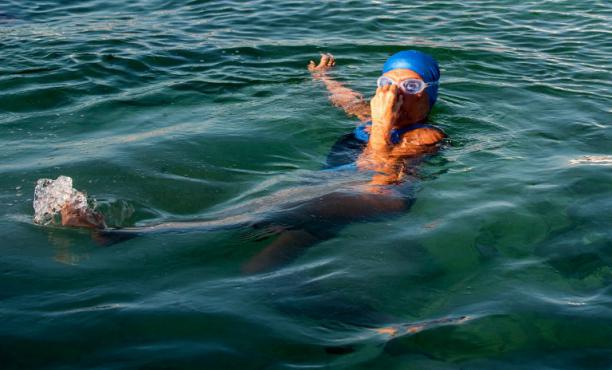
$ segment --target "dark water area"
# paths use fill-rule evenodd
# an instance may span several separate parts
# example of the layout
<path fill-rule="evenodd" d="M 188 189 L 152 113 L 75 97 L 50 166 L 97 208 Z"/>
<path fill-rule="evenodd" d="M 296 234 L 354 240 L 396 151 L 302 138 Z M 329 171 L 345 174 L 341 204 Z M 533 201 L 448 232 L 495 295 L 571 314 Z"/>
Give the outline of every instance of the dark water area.
<path fill-rule="evenodd" d="M 611 369 L 612 360 L 612 167 L 606 164 L 572 162 L 585 156 L 610 156 L 612 7 L 607 1 L 363 1 L 305 2 L 288 1 L 68 0 L 6 0 L 0 3 L 0 348 L 1 368 L 106 368 L 281 369 L 310 368 L 361 369 Z M 364 174 L 321 172 L 330 148 L 357 123 L 329 103 L 324 86 L 310 77 L 305 65 L 324 51 L 334 53 L 338 63 L 330 75 L 370 98 L 385 58 L 402 49 L 417 49 L 434 55 L 441 65 L 440 96 L 429 120 L 449 135 L 449 146 L 421 164 L 414 183 L 415 202 L 407 212 L 379 219 L 351 222 L 291 262 L 266 273 L 247 275 L 240 269 L 275 238 L 250 227 L 221 227 L 146 235 L 103 248 L 84 230 L 34 225 L 32 199 L 36 179 L 68 176 L 95 201 L 112 226 L 131 227 L 181 220 L 206 220 L 228 226 L 271 214 L 297 200 L 321 198 L 342 187 L 365 181 Z M 375 331 L 383 326 L 408 329 L 395 336 Z"/>

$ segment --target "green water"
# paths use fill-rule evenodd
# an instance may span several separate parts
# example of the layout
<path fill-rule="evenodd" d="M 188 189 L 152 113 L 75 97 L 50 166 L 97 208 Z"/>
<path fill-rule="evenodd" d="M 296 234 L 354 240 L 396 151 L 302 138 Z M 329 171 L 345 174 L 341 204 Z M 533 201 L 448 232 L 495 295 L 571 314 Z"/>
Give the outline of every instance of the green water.
<path fill-rule="evenodd" d="M 345 1 L 323 2 L 163 0 L 4 0 L 0 5 L 0 357 L 1 368 L 132 368 L 259 369 L 327 368 L 379 369 L 612 369 L 612 167 L 568 162 L 586 155 L 610 155 L 612 8 L 607 1 Z M 243 275 L 240 268 L 270 242 L 234 228 L 141 236 L 110 247 L 99 247 L 84 230 L 39 227 L 32 223 L 32 195 L 36 179 L 67 175 L 96 201 L 113 226 L 134 226 L 184 219 L 189 220 L 262 214 L 299 196 L 323 196 L 334 180 L 320 171 L 332 144 L 356 123 L 328 103 L 323 85 L 311 80 L 305 66 L 321 52 L 333 52 L 338 61 L 332 76 L 370 97 L 384 60 L 393 53 L 409 47 L 435 55 L 442 68 L 440 98 L 429 120 L 450 135 L 450 146 L 421 165 L 415 204 L 404 214 L 376 221 L 352 223 L 278 270 L 258 275 Z M 381 323 L 405 325 L 468 316 L 465 322 L 429 326 L 420 332 L 389 338 L 371 330 Z"/>

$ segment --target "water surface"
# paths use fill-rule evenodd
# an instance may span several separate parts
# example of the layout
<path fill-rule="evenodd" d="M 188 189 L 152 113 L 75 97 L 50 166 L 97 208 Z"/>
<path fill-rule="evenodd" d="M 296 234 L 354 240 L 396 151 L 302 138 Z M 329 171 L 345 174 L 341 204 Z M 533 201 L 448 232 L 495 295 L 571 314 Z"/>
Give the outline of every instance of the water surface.
<path fill-rule="evenodd" d="M 412 4 L 402 1 L 336 1 L 332 2 L 160 0 L 61 0 L 25 1 L 5 0 L 0 7 L 0 234 L 3 238 L 0 262 L 0 359 L 6 368 L 162 368 L 287 369 L 291 368 L 412 369 L 607 369 L 612 367 L 612 173 L 609 166 L 569 163 L 585 155 L 610 155 L 611 58 L 612 8 L 605 1 L 431 1 Z M 333 52 L 338 61 L 332 76 L 370 97 L 385 58 L 407 47 L 430 53 L 439 60 L 442 71 L 440 98 L 429 120 L 450 136 L 450 146 L 421 165 L 415 204 L 406 214 L 377 221 L 353 223 L 277 271 L 253 276 L 242 275 L 240 267 L 269 243 L 241 228 L 152 235 L 104 248 L 97 245 L 85 231 L 38 227 L 32 223 L 32 195 L 36 179 L 68 175 L 95 200 L 114 226 L 147 225 L 171 220 L 253 216 L 299 196 L 324 195 L 339 179 L 320 173 L 330 147 L 356 123 L 328 103 L 323 85 L 312 81 L 304 66 L 321 52 Z M 416 333 L 390 338 L 371 330 L 379 323 L 407 325 L 465 316 L 470 319 L 460 324 L 432 325 Z"/>

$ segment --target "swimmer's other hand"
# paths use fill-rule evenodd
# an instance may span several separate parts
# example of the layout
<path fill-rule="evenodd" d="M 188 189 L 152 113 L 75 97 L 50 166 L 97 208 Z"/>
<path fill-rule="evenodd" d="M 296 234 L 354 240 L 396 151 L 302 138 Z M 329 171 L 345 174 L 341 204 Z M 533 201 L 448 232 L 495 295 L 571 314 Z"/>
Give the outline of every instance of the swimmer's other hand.
<path fill-rule="evenodd" d="M 317 65 L 313 59 L 308 65 L 308 69 L 311 73 L 315 74 L 319 74 L 324 72 L 331 68 L 335 65 L 335 59 L 332 54 L 326 53 L 321 54 L 320 62 Z"/>
<path fill-rule="evenodd" d="M 76 208 L 70 204 L 66 204 L 61 210 L 61 221 L 63 226 L 80 227 L 99 229 L 105 229 L 106 225 L 103 217 L 100 213 L 90 209 Z"/>

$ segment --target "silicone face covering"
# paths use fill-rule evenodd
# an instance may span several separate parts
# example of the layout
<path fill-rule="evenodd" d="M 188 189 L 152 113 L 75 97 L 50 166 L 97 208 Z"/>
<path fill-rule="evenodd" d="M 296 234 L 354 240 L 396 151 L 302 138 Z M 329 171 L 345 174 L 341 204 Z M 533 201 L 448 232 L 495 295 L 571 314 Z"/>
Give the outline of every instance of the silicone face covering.
<path fill-rule="evenodd" d="M 402 92 L 409 94 L 417 94 L 421 92 L 429 86 L 438 84 L 438 82 L 425 83 L 425 82 L 419 79 L 415 79 L 411 78 L 403 80 L 399 82 L 395 82 L 394 80 L 389 77 L 385 76 L 380 76 L 377 81 L 377 87 L 380 87 L 394 84 L 398 86 Z"/>

